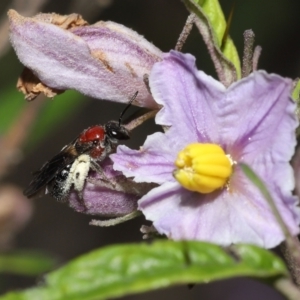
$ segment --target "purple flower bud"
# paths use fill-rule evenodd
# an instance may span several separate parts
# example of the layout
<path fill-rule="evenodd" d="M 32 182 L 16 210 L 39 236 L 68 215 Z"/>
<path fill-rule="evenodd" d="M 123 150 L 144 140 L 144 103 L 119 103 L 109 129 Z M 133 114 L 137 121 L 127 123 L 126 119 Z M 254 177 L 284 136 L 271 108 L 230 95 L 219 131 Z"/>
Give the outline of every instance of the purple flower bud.
<path fill-rule="evenodd" d="M 35 82 L 32 94 L 19 80 L 19 88 L 27 93 L 27 98 L 34 98 L 38 93 L 42 92 L 51 97 L 58 91 L 63 91 L 67 89 L 74 89 L 84 94 L 100 99 L 107 99 L 118 102 L 127 102 L 129 98 L 135 91 L 139 92 L 134 104 L 150 108 L 158 108 L 149 92 L 143 78 L 144 74 L 149 74 L 154 64 L 162 59 L 162 52 L 152 44 L 132 30 L 122 25 L 111 22 L 99 22 L 93 25 L 89 25 L 78 15 L 74 14 L 67 16 L 62 16 L 54 14 L 40 14 L 32 18 L 21 17 L 15 10 L 10 10 L 8 14 L 10 22 L 10 39 L 19 59 L 42 83 Z M 28 83 L 32 83 L 32 76 Z M 25 77 L 25 85 L 27 81 Z"/>
<path fill-rule="evenodd" d="M 120 172 L 113 169 L 113 165 L 111 160 L 108 158 L 100 163 L 104 174 L 99 174 L 96 172 L 91 172 L 83 190 L 83 200 L 79 199 L 78 193 L 74 192 L 71 193 L 68 202 L 70 207 L 79 212 L 100 217 L 113 218 L 122 217 L 137 211 L 137 201 L 151 189 L 156 185 L 145 183 L 137 183 L 127 178 Z"/>

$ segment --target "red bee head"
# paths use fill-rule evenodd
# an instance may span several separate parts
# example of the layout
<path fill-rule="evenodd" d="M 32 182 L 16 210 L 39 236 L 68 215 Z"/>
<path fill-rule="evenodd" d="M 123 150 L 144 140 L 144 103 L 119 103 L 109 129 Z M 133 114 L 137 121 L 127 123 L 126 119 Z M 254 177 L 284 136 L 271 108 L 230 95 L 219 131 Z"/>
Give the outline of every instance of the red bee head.
<path fill-rule="evenodd" d="M 105 136 L 105 129 L 102 127 L 104 126 L 96 125 L 91 127 L 90 127 L 81 133 L 78 140 L 79 140 L 80 143 L 85 143 L 92 142 L 97 143 L 104 140 Z"/>
<path fill-rule="evenodd" d="M 108 121 L 104 126 L 98 125 L 93 126 L 89 128 L 82 132 L 77 140 L 76 145 L 77 151 L 81 153 L 88 153 L 93 158 L 98 160 L 102 160 L 106 154 L 111 152 L 112 148 L 121 140 L 125 140 L 129 139 L 129 132 L 126 128 L 115 121 Z"/>
<path fill-rule="evenodd" d="M 119 140 L 126 140 L 130 138 L 129 133 L 125 126 L 121 125 L 123 115 L 137 96 L 138 92 L 136 92 L 131 99 L 129 103 L 125 108 L 121 114 L 118 121 L 111 121 L 107 122 L 104 126 L 97 125 L 90 127 L 82 132 L 78 138 L 75 146 L 77 151 L 82 154 L 87 153 L 93 158 L 99 161 L 103 160 L 107 154 L 111 153 L 112 149 L 116 146 Z"/>
<path fill-rule="evenodd" d="M 83 153 L 89 153 L 89 155 L 95 159 L 100 158 L 102 155 L 105 149 L 106 145 L 106 133 L 104 127 L 100 125 L 96 125 L 91 127 L 90 127 L 82 132 L 77 140 L 76 145 L 78 152 Z"/>

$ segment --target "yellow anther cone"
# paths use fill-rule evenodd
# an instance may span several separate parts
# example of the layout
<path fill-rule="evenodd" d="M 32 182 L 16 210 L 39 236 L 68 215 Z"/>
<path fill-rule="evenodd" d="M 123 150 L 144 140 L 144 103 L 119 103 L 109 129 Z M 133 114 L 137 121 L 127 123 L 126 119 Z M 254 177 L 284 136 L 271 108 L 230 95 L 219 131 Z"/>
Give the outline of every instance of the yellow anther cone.
<path fill-rule="evenodd" d="M 175 164 L 178 169 L 174 172 L 174 176 L 182 186 L 189 190 L 201 193 L 209 193 L 224 186 L 227 182 L 232 172 L 232 162 L 219 145 L 213 144 L 204 144 L 196 143 L 189 145 L 178 154 Z"/>

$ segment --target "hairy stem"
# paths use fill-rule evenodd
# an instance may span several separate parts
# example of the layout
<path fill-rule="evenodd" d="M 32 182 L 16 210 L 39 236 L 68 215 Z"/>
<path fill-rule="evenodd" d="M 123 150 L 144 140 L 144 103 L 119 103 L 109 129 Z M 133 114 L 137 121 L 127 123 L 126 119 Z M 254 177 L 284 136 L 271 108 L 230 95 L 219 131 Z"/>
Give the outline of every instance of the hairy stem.
<path fill-rule="evenodd" d="M 139 211 L 133 211 L 133 212 L 124 216 L 119 217 L 107 220 L 97 220 L 95 219 L 91 220 L 89 224 L 91 225 L 103 227 L 116 226 L 114 225 L 120 224 L 127 221 L 142 215 L 143 214 Z"/>
<path fill-rule="evenodd" d="M 175 49 L 177 51 L 181 51 L 183 46 L 185 43 L 192 29 L 195 18 L 195 16 L 193 13 L 189 15 L 181 33 L 176 44 Z"/>
<path fill-rule="evenodd" d="M 252 67 L 253 71 L 256 71 L 258 67 L 258 64 L 262 49 L 262 47 L 260 46 L 256 46 L 254 50 L 253 58 L 252 61 L 253 65 Z"/>
<path fill-rule="evenodd" d="M 287 263 L 288 268 L 290 271 L 292 277 L 297 286 L 300 287 L 300 264 L 299 259 L 300 243 L 298 237 L 291 237 L 288 239 L 280 245 L 280 249 Z"/>
<path fill-rule="evenodd" d="M 242 73 L 242 77 L 246 77 L 252 72 L 253 64 L 253 50 L 255 37 L 254 32 L 250 29 L 251 30 L 246 30 L 243 35 L 244 35 L 244 50 L 243 54 Z"/>
<path fill-rule="evenodd" d="M 281 279 L 277 279 L 273 284 L 274 288 L 278 290 L 280 292 L 289 300 L 299 300 L 300 298 L 300 290 L 287 278 L 279 278 Z"/>

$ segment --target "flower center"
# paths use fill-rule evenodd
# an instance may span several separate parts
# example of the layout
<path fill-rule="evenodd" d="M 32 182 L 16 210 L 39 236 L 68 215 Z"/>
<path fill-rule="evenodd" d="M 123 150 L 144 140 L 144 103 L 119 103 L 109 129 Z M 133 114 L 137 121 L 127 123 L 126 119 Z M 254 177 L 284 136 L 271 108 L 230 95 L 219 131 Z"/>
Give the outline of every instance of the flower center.
<path fill-rule="evenodd" d="M 209 193 L 224 186 L 227 182 L 232 173 L 232 167 L 233 163 L 229 156 L 225 154 L 224 150 L 219 146 L 215 144 L 205 144 L 195 143 L 189 145 L 178 154 L 175 164 L 177 168 L 173 174 L 177 181 L 184 187 L 189 190 L 201 193 Z"/>

